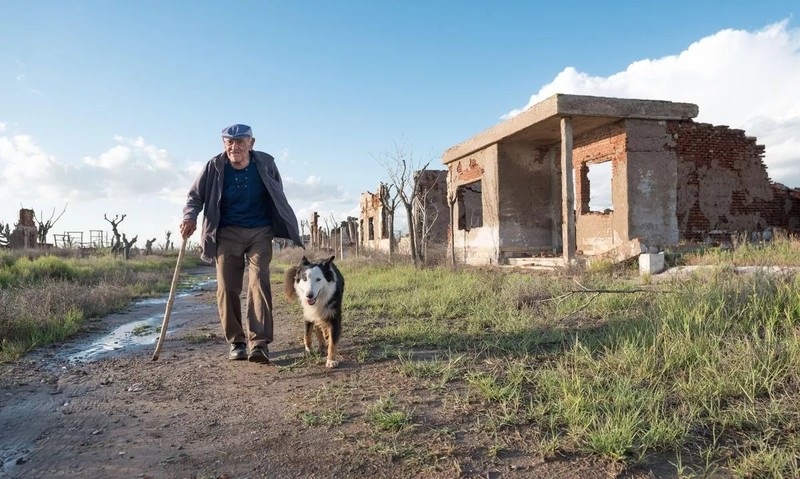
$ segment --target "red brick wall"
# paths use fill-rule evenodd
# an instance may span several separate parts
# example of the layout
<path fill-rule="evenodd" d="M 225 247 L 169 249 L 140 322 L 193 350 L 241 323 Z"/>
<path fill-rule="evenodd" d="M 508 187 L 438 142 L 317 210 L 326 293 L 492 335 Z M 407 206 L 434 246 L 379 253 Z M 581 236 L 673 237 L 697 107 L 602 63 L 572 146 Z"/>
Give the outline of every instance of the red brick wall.
<path fill-rule="evenodd" d="M 756 138 L 746 136 L 744 131 L 726 127 L 688 121 L 673 121 L 667 123 L 667 131 L 675 140 L 674 148 L 679 159 L 678 171 L 677 212 L 681 240 L 704 241 L 716 230 L 729 234 L 735 231 L 748 231 L 763 230 L 768 227 L 791 229 L 790 225 L 798 222 L 791 219 L 793 214 L 799 218 L 797 201 L 786 204 L 792 190 L 782 190 L 770 182 L 763 160 L 765 146 L 756 144 Z M 703 210 L 702 195 L 717 197 L 720 205 L 730 207 L 708 214 L 715 208 L 707 207 Z M 715 191 L 708 191 L 712 184 Z"/>

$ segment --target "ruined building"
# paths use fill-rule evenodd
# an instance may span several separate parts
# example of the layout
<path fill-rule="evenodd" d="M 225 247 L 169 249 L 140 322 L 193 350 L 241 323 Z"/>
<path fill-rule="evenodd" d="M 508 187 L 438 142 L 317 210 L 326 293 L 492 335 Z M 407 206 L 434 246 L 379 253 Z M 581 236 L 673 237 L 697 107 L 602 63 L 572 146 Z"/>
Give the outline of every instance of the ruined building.
<path fill-rule="evenodd" d="M 448 170 L 448 195 L 453 200 L 452 251 L 456 261 L 477 264 L 504 264 L 515 258 L 557 256 L 567 263 L 577 256 L 607 256 L 617 260 L 633 256 L 648 248 L 663 248 L 684 241 L 704 241 L 719 236 L 777 228 L 795 232 L 800 226 L 800 192 L 771 182 L 763 162 L 764 148 L 741 130 L 693 122 L 699 111 L 695 104 L 556 94 L 515 116 L 447 150 L 442 159 Z M 608 202 L 595 204 L 598 192 L 605 192 Z"/>
<path fill-rule="evenodd" d="M 38 230 L 35 220 L 34 210 L 25 208 L 19 210 L 19 220 L 15 226 L 15 229 L 11 232 L 11 236 L 9 240 L 9 247 L 13 249 L 24 249 L 35 248 L 39 242 L 37 240 Z"/>
<path fill-rule="evenodd" d="M 360 201 L 359 233 L 360 242 L 360 246 L 365 248 L 384 251 L 389 251 L 391 236 L 391 226 L 389 215 L 380 198 L 388 197 L 388 188 L 385 184 L 381 184 L 377 193 L 365 192 L 361 194 Z"/>
<path fill-rule="evenodd" d="M 412 216 L 418 237 L 426 239 L 418 247 L 420 251 L 430 245 L 445 245 L 449 222 L 449 208 L 447 202 L 447 170 L 422 170 L 414 172 L 413 177 L 416 187 L 416 194 L 412 201 Z M 381 183 L 377 193 L 366 192 L 361 194 L 359 223 L 360 245 L 365 248 L 388 251 L 393 224 L 388 211 L 381 200 L 382 196 L 388 202 L 389 189 L 387 185 Z M 398 250 L 408 252 L 407 238 L 396 238 Z M 394 215 L 406 215 L 406 210 L 399 201 Z"/>

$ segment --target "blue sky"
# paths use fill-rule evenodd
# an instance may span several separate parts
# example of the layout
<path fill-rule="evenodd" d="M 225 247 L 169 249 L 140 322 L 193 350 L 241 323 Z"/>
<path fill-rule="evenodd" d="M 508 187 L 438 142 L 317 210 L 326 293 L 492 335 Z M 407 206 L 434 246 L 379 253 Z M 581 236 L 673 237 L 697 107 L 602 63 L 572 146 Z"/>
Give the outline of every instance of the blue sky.
<path fill-rule="evenodd" d="M 699 120 L 742 128 L 766 145 L 770 177 L 795 188 L 800 183 L 800 49 L 797 1 L 674 1 L 667 4 L 650 2 L 412 1 L 264 1 L 260 2 L 146 1 L 42 1 L 33 3 L 0 0 L 0 220 L 14 224 L 21 206 L 47 217 L 68 208 L 51 232 L 110 230 L 102 215 L 127 214 L 119 229 L 130 237 L 163 239 L 167 230 L 176 232 L 186 191 L 204 162 L 221 151 L 219 130 L 232 123 L 247 123 L 255 129 L 256 148 L 276 156 L 288 195 L 301 220 L 313 211 L 341 220 L 357 213 L 360 193 L 374 190 L 387 175 L 374 157 L 393 150 L 396 142 L 412 150 L 415 159 L 441 169 L 441 152 L 555 92 L 686 101 L 700 105 Z"/>

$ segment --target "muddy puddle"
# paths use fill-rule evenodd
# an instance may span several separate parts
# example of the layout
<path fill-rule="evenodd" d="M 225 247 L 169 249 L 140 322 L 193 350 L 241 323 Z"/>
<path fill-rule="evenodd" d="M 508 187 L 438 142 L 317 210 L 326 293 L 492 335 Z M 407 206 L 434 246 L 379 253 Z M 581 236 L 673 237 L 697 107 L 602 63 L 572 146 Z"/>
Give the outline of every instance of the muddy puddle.
<path fill-rule="evenodd" d="M 98 360 L 111 356 L 141 350 L 147 347 L 154 348 L 159 335 L 168 299 L 168 294 L 161 297 L 150 298 L 134 301 L 126 310 L 103 317 L 101 321 L 111 329 L 106 332 L 79 339 L 69 344 L 64 344 L 57 354 L 59 358 L 75 364 Z M 180 283 L 173 303 L 168 326 L 166 340 L 186 326 L 188 322 L 199 314 L 216 314 L 216 306 L 209 301 L 198 299 L 216 290 L 216 280 L 212 270 L 194 273 Z"/>

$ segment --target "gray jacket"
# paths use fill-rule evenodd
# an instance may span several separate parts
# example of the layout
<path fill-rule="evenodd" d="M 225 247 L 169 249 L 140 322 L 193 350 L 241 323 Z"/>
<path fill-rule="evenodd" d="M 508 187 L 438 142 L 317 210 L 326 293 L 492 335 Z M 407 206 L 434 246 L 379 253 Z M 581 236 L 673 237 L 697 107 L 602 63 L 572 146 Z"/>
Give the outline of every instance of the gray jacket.
<path fill-rule="evenodd" d="M 201 233 L 202 259 L 211 263 L 215 263 L 217 247 L 216 237 L 221 215 L 220 208 L 225 164 L 228 160 L 224 152 L 210 159 L 193 184 L 187 196 L 187 201 L 183 211 L 183 219 L 196 221 L 200 211 L 204 212 Z M 258 151 L 250 151 L 250 161 L 255 164 L 269 195 L 270 201 L 268 206 L 275 237 L 289 239 L 299 246 L 303 246 L 295 213 L 289 204 L 284 193 L 282 181 L 273 157 L 266 153 Z"/>

